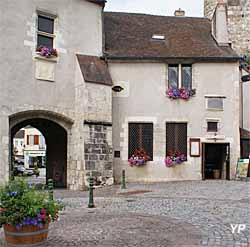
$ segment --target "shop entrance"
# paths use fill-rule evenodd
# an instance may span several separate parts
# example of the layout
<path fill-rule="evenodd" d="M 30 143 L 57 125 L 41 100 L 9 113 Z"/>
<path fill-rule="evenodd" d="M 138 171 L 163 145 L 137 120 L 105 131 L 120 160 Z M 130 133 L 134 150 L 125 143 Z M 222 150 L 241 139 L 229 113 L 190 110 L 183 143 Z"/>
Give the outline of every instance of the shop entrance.
<path fill-rule="evenodd" d="M 225 179 L 229 180 L 230 178 L 230 154 L 229 152 L 230 148 L 230 144 L 228 143 L 203 143 L 202 147 L 203 157 L 202 167 L 203 179 Z"/>

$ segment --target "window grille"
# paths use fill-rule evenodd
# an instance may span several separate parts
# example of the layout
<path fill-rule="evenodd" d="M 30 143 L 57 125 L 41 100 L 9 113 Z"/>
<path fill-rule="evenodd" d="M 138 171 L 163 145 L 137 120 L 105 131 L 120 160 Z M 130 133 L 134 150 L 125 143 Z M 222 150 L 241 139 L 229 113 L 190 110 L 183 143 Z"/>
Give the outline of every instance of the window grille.
<path fill-rule="evenodd" d="M 207 131 L 210 132 L 217 132 L 218 130 L 218 122 L 213 121 L 209 121 L 208 123 L 207 121 Z"/>
<path fill-rule="evenodd" d="M 138 149 L 143 148 L 146 152 L 149 157 L 149 160 L 153 161 L 153 124 L 151 123 L 129 123 L 129 149 L 128 158 L 130 158 L 134 153 L 136 149 Z"/>
<path fill-rule="evenodd" d="M 172 152 L 179 151 L 187 156 L 187 124 L 185 123 L 167 123 L 166 126 L 166 155 L 168 155 L 172 150 Z"/>

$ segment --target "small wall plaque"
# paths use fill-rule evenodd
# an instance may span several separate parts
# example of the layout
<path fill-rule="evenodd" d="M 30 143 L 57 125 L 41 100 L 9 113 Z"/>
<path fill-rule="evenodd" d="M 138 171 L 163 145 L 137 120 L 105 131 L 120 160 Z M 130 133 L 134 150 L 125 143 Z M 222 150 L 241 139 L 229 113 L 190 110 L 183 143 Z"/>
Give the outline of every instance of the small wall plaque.
<path fill-rule="evenodd" d="M 55 81 L 55 62 L 53 61 L 48 61 L 40 59 L 36 59 L 36 68 L 35 75 L 36 79 L 50 81 Z"/>
<path fill-rule="evenodd" d="M 190 157 L 200 157 L 200 139 L 198 138 L 190 138 Z"/>

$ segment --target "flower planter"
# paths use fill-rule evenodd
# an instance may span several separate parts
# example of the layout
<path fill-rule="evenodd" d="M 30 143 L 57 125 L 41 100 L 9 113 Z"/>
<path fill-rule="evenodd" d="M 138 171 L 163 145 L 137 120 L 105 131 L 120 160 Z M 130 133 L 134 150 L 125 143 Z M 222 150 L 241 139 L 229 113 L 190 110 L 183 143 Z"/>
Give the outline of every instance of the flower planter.
<path fill-rule="evenodd" d="M 41 228 L 37 226 L 24 226 L 19 230 L 17 230 L 15 226 L 9 225 L 4 225 L 4 231 L 6 242 L 11 245 L 18 246 L 33 246 L 33 245 L 42 243 L 47 240 L 48 234 L 48 229 L 49 225 L 45 224 L 43 228 Z"/>

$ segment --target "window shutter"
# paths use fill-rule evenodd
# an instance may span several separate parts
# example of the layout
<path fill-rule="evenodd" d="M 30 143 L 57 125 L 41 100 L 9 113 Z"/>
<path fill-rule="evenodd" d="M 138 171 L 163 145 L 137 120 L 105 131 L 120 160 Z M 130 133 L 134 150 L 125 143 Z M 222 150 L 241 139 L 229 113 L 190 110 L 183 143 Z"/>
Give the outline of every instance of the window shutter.
<path fill-rule="evenodd" d="M 34 138 L 34 145 L 39 145 L 39 135 L 35 135 Z"/>
<path fill-rule="evenodd" d="M 29 137 L 31 136 L 27 135 L 27 145 L 29 145 Z"/>

